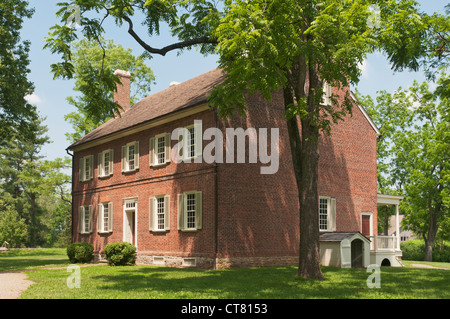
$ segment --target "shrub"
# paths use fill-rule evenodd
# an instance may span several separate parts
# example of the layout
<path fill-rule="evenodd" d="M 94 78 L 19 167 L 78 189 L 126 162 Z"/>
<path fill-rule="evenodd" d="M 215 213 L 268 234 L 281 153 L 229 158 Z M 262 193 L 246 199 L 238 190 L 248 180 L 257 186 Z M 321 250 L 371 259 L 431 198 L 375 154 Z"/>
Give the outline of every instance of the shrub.
<path fill-rule="evenodd" d="M 104 249 L 105 257 L 110 265 L 114 265 L 116 266 L 120 265 L 135 264 L 136 252 L 136 247 L 128 242 L 117 242 L 106 245 Z"/>
<path fill-rule="evenodd" d="M 71 263 L 84 263 L 92 261 L 93 257 L 93 245 L 89 243 L 83 242 L 79 242 L 77 243 L 73 243 L 68 245 L 67 248 L 67 254 L 69 259 Z"/>

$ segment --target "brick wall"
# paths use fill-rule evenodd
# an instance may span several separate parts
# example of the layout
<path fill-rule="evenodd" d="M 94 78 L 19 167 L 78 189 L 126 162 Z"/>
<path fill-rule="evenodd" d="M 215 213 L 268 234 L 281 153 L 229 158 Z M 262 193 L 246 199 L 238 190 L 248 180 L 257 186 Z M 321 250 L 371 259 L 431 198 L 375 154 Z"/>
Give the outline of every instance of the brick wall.
<path fill-rule="evenodd" d="M 180 164 L 172 163 L 157 168 L 149 167 L 149 137 L 166 132 L 172 132 L 175 128 L 187 126 L 193 124 L 195 119 L 202 119 L 204 127 L 212 126 L 213 113 L 207 111 L 185 118 L 181 120 L 141 132 L 92 148 L 74 153 L 73 222 L 73 242 L 85 241 L 93 243 L 95 252 L 102 252 L 106 244 L 123 240 L 123 200 L 127 198 L 137 198 L 137 225 L 138 237 L 137 246 L 139 251 L 160 255 L 175 254 L 181 256 L 193 255 L 213 257 L 214 203 L 214 190 L 211 186 L 214 182 L 214 167 L 205 163 Z M 177 229 L 177 194 L 192 190 L 202 191 L 203 196 L 203 228 L 195 232 L 182 232 Z M 170 195 L 170 230 L 165 232 L 157 233 L 149 231 L 149 198 L 156 195 Z M 125 173 L 121 172 L 121 146 L 134 141 L 139 141 L 140 162 L 138 171 Z M 97 204 L 102 202 L 113 202 L 114 212 L 113 220 L 114 224 L 112 234 L 97 234 Z M 114 148 L 114 162 L 113 175 L 106 178 L 98 178 L 97 163 L 98 153 L 109 148 Z M 82 205 L 93 205 L 94 213 L 92 234 L 78 234 L 78 208 Z M 88 155 L 94 155 L 94 178 L 86 182 L 80 182 L 78 174 L 79 158 Z M 178 141 L 172 141 L 173 147 Z"/>
<path fill-rule="evenodd" d="M 256 95 L 248 100 L 248 117 L 223 120 L 217 119 L 212 111 L 207 111 L 170 123 L 109 142 L 74 154 L 73 225 L 78 225 L 78 206 L 92 204 L 94 209 L 93 233 L 89 235 L 79 235 L 77 226 L 73 227 L 73 241 L 87 241 L 93 243 L 96 252 L 101 253 L 106 244 L 123 240 L 123 199 L 137 197 L 137 218 L 139 262 L 151 264 L 163 261 L 165 265 L 182 266 L 186 257 L 197 257 L 197 267 L 212 268 L 216 257 L 216 267 L 287 264 L 296 262 L 298 254 L 298 203 L 296 183 L 294 178 L 286 125 L 283 115 L 282 96 L 280 91 L 274 98 L 275 107 Z M 374 229 L 376 229 L 376 133 L 356 105 L 353 109 L 353 116 L 348 116 L 345 121 L 332 126 L 331 137 L 325 136 L 320 137 L 319 194 L 336 198 L 337 210 L 337 231 L 360 231 L 360 217 L 362 212 L 374 213 Z M 149 137 L 192 124 L 196 118 L 203 120 L 203 131 L 209 127 L 219 127 L 224 133 L 227 127 L 279 128 L 279 169 L 275 175 L 260 175 L 260 168 L 269 164 L 253 163 L 196 164 L 174 163 L 155 169 L 149 167 Z M 203 191 L 203 228 L 195 232 L 182 232 L 177 229 L 177 194 L 192 190 Z M 149 231 L 149 198 L 154 195 L 170 195 L 170 231 L 155 234 Z M 136 140 L 140 141 L 140 166 L 137 172 L 121 173 L 121 146 Z M 111 201 L 114 205 L 114 231 L 109 234 L 98 234 L 96 224 L 97 203 Z M 114 174 L 107 178 L 98 178 L 97 165 L 98 152 L 114 147 Z M 87 182 L 80 182 L 78 176 L 79 157 L 94 155 L 94 179 Z M 204 140 L 203 147 L 210 142 Z"/>

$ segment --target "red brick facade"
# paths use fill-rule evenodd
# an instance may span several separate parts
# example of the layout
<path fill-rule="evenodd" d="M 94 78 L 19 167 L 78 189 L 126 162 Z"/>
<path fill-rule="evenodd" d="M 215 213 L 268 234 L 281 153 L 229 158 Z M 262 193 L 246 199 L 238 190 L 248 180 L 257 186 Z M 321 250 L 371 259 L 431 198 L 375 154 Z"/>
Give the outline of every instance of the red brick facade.
<path fill-rule="evenodd" d="M 282 95 L 278 94 L 271 104 L 258 97 L 251 97 L 248 102 L 248 117 L 229 120 L 218 119 L 213 111 L 207 110 L 134 133 L 84 149 L 74 149 L 73 220 L 73 242 L 86 241 L 93 244 L 95 252 L 101 254 L 106 244 L 124 240 L 125 216 L 123 199 L 134 198 L 137 204 L 135 215 L 135 243 L 138 251 L 138 262 L 179 266 L 192 261 L 184 258 L 195 257 L 195 266 L 206 268 L 219 267 L 268 265 L 294 263 L 298 254 L 299 239 L 297 190 L 293 173 L 286 125 L 283 115 Z M 323 136 L 320 140 L 319 195 L 336 198 L 336 231 L 361 231 L 361 212 L 373 213 L 373 229 L 376 229 L 376 133 L 360 109 L 355 105 L 352 116 L 332 127 L 331 136 Z M 192 125 L 195 120 L 202 120 L 203 131 L 211 127 L 218 127 L 225 134 L 226 128 L 269 128 L 279 128 L 279 168 L 276 174 L 260 174 L 260 168 L 270 164 L 254 163 L 171 163 L 157 167 L 150 167 L 149 153 L 150 137 L 163 133 L 170 133 L 176 128 Z M 178 229 L 178 194 L 189 191 L 202 191 L 202 228 L 195 231 L 183 231 Z M 170 229 L 159 232 L 149 230 L 149 198 L 158 195 L 170 195 Z M 134 141 L 139 141 L 139 170 L 127 173 L 121 172 L 121 146 Z M 113 202 L 113 232 L 103 233 L 97 232 L 98 203 Z M 98 153 L 108 149 L 114 149 L 113 174 L 107 177 L 98 177 Z M 85 234 L 79 234 L 79 206 L 93 205 L 92 232 Z M 81 183 L 79 177 L 80 157 L 94 155 L 93 179 Z M 204 148 L 211 141 L 203 141 Z M 171 141 L 172 147 L 178 142 Z"/>

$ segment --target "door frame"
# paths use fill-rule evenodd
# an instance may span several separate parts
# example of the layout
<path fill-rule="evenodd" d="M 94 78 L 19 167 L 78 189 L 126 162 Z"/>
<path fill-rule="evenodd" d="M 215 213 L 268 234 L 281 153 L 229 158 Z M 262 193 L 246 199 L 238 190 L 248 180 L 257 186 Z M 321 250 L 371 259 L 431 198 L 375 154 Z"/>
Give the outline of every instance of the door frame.
<path fill-rule="evenodd" d="M 125 198 L 127 199 L 123 199 L 123 241 L 125 242 L 129 242 L 127 238 L 126 237 L 126 230 L 128 226 L 128 222 L 131 213 L 131 215 L 133 219 L 132 221 L 134 226 L 132 230 L 132 234 L 131 235 L 134 240 L 134 245 L 137 249 L 138 240 L 137 227 L 137 221 L 138 207 L 137 198 Z M 127 207 L 127 204 L 131 204 L 135 207 Z M 133 240 L 131 242 L 133 245 Z"/>
<path fill-rule="evenodd" d="M 362 212 L 361 214 L 360 223 L 360 232 L 365 236 L 367 235 L 363 234 L 363 217 L 361 216 L 369 216 L 369 224 L 370 229 L 369 232 L 370 232 L 369 236 L 374 236 L 373 229 L 373 213 L 366 212 Z M 371 242 L 370 245 L 370 249 L 373 249 L 373 240 L 370 238 L 369 238 Z"/>

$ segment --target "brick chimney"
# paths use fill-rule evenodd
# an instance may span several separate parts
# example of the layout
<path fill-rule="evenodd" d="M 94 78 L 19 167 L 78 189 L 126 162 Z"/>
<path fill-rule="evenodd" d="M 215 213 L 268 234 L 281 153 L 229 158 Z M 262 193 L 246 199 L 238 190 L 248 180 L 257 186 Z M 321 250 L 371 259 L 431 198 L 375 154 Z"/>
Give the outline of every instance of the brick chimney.
<path fill-rule="evenodd" d="M 120 105 L 123 109 L 124 110 L 119 113 L 122 114 L 125 112 L 130 109 L 130 80 L 131 76 L 130 72 L 122 70 L 116 70 L 113 75 L 119 76 L 121 80 L 122 85 L 118 84 L 116 89 L 114 92 L 114 101 Z"/>

